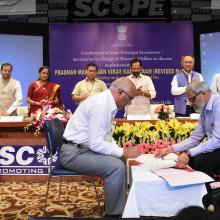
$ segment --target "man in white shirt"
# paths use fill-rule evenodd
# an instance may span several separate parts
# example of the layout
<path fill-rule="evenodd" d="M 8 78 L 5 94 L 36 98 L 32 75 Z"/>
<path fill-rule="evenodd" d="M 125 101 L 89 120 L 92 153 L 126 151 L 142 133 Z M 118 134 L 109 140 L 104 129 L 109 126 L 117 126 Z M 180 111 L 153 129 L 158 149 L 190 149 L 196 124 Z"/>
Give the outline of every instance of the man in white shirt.
<path fill-rule="evenodd" d="M 125 111 L 128 115 L 129 114 L 133 112 L 137 112 L 141 114 L 149 114 L 150 112 L 150 99 L 152 99 L 156 97 L 156 93 L 154 85 L 150 77 L 141 74 L 142 68 L 142 63 L 140 59 L 135 58 L 131 60 L 130 64 L 131 74 L 127 78 L 133 82 L 135 84 L 137 91 L 136 95 L 129 105 L 125 106 Z"/>
<path fill-rule="evenodd" d="M 140 153 L 137 147 L 127 148 L 123 149 L 117 145 L 112 136 L 114 126 L 113 125 L 113 121 L 118 109 L 122 108 L 132 100 L 136 93 L 135 85 L 129 80 L 124 77 L 115 80 L 109 89 L 100 93 L 90 97 L 80 104 L 67 124 L 64 133 L 64 144 L 62 145 L 60 157 L 61 159 L 61 163 L 68 169 L 94 176 L 100 176 L 104 179 L 105 201 L 105 214 L 113 216 L 121 215 L 123 212 L 126 200 L 125 190 L 126 186 L 125 167 L 122 157 L 129 158 L 137 157 Z"/>
<path fill-rule="evenodd" d="M 203 78 L 201 74 L 197 72 L 193 71 L 194 66 L 195 62 L 194 56 L 190 54 L 184 54 L 181 59 L 182 72 L 179 73 L 174 76 L 173 79 L 171 83 L 171 92 L 173 96 L 174 94 L 174 108 L 175 116 L 178 117 L 189 117 L 191 113 L 195 112 L 190 102 L 187 98 L 185 93 L 185 89 L 188 84 L 191 83 L 192 80 L 196 79 L 202 81 L 203 81 Z"/>
<path fill-rule="evenodd" d="M 20 82 L 16 80 L 11 78 L 12 66 L 10 63 L 5 63 L 1 65 L 1 69 L 0 88 L 0 116 L 6 116 L 17 115 L 17 112 L 16 112 L 18 105 L 19 107 L 22 103 L 22 92 Z"/>

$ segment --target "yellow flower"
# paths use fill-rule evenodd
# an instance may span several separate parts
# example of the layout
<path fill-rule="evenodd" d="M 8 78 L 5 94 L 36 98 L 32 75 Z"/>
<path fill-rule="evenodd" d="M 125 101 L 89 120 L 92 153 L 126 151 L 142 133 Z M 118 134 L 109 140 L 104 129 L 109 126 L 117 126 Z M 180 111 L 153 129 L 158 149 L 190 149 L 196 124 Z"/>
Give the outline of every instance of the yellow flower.
<path fill-rule="evenodd" d="M 178 142 L 187 138 L 195 128 L 196 127 L 196 123 L 188 122 L 181 122 L 174 118 L 167 121 L 162 120 L 158 120 L 156 124 L 153 124 L 149 122 L 135 122 L 135 124 L 125 123 L 124 123 L 120 126 L 116 126 L 114 131 L 113 136 L 119 145 L 122 146 L 122 145 L 125 141 L 129 141 L 133 144 L 140 144 L 145 143 L 150 144 L 155 142 L 158 140 L 162 139 L 168 141 L 174 140 Z"/>

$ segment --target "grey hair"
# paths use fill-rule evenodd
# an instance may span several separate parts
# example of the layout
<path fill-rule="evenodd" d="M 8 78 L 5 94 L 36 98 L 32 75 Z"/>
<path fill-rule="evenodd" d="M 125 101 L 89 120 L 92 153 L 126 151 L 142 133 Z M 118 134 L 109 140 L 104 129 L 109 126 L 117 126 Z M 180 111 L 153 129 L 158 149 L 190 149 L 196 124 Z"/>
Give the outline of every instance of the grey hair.
<path fill-rule="evenodd" d="M 195 94 L 197 94 L 201 92 L 205 92 L 207 91 L 211 92 L 211 90 L 207 84 L 204 81 L 194 80 L 186 87 L 185 91 L 187 94 L 190 90 Z"/>

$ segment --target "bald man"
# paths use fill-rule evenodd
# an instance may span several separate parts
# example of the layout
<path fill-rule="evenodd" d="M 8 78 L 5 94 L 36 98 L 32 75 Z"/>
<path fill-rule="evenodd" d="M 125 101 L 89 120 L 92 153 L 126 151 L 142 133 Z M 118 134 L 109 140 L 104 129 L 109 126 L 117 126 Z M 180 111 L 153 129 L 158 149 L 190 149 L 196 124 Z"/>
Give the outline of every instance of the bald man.
<path fill-rule="evenodd" d="M 112 136 L 113 130 L 113 121 L 117 111 L 131 102 L 136 93 L 136 86 L 128 79 L 124 77 L 114 81 L 109 89 L 98 94 L 90 97 L 80 104 L 69 121 L 64 132 L 64 137 L 65 141 L 61 149 L 61 163 L 68 169 L 76 171 L 85 174 L 95 176 L 100 176 L 104 179 L 105 201 L 105 212 L 106 216 L 115 216 L 122 215 L 126 200 L 126 196 L 125 192 L 126 186 L 125 169 L 125 165 L 122 159 L 123 157 L 128 158 L 136 157 L 140 154 L 139 150 L 135 147 L 124 149 L 118 146 Z"/>

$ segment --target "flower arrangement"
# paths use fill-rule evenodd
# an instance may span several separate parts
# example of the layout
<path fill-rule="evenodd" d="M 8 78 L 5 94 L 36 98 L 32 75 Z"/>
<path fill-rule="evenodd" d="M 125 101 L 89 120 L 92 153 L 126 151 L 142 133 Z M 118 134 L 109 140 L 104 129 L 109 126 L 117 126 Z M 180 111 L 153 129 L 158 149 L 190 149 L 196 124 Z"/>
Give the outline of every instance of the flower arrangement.
<path fill-rule="evenodd" d="M 195 128 L 197 123 L 195 122 L 187 122 L 183 123 L 174 118 L 173 118 L 168 121 L 160 120 L 157 121 L 155 125 L 149 122 L 137 122 L 134 124 L 124 123 L 120 126 L 116 126 L 114 131 L 113 136 L 116 141 L 118 145 L 122 147 L 125 142 L 129 141 L 132 145 L 143 144 L 147 144 L 147 146 L 153 144 L 157 144 L 159 146 L 157 141 L 161 141 L 162 140 L 167 141 L 167 143 L 170 141 L 174 142 L 175 141 L 176 143 L 183 140 L 187 138 Z"/>
<path fill-rule="evenodd" d="M 71 117 L 72 113 L 70 110 L 65 111 L 60 109 L 56 107 L 52 107 L 52 105 L 45 105 L 42 110 L 38 110 L 35 114 L 31 116 L 33 119 L 33 121 L 25 127 L 24 128 L 25 132 L 26 131 L 30 128 L 28 127 L 34 126 L 36 129 L 34 133 L 34 135 L 38 135 L 40 131 L 43 127 L 46 120 L 51 120 L 57 118 L 62 121 L 63 124 L 65 125 Z"/>
<path fill-rule="evenodd" d="M 170 114 L 172 113 L 172 109 L 167 105 L 163 104 L 160 104 L 160 106 L 159 104 L 155 110 L 155 114 L 156 113 L 158 114 L 158 118 L 164 120 L 164 119 L 168 119 Z"/>

